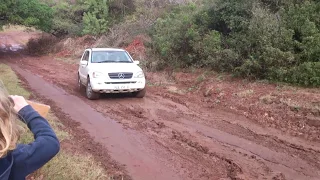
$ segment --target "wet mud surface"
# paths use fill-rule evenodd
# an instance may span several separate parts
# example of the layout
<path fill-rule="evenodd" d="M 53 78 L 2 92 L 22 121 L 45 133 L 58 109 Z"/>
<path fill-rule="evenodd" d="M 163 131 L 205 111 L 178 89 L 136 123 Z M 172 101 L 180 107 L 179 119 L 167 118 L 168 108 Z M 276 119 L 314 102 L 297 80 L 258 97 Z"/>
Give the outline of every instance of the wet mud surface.
<path fill-rule="evenodd" d="M 105 95 L 100 100 L 92 101 L 85 98 L 83 92 L 79 92 L 77 88 L 77 65 L 55 60 L 51 57 L 30 57 L 23 54 L 3 54 L 0 58 L 2 62 L 9 64 L 24 80 L 34 92 L 48 100 L 48 103 L 60 108 L 55 109 L 56 113 L 65 114 L 65 116 L 57 116 L 68 126 L 77 126 L 72 129 L 80 134 L 85 134 L 89 136 L 82 136 L 86 142 L 93 141 L 99 144 L 92 144 L 92 153 L 107 157 L 101 161 L 107 169 L 112 169 L 112 161 L 117 167 L 116 169 L 124 174 L 126 179 L 194 179 L 199 180 L 232 179 L 264 179 L 281 180 L 285 179 L 314 180 L 320 179 L 320 145 L 316 137 L 318 132 L 315 126 L 309 127 L 315 132 L 304 138 L 286 133 L 276 126 L 265 126 L 270 121 L 265 121 L 257 115 L 257 120 L 251 115 L 225 109 L 220 106 L 208 107 L 206 102 L 202 102 L 199 95 L 171 93 L 177 89 L 160 86 L 148 86 L 147 96 L 142 100 L 121 95 Z M 149 82 L 153 84 L 158 82 L 158 74 L 150 74 Z M 264 123 L 254 123 L 260 120 Z M 314 99 L 320 98 L 317 95 Z M 235 106 L 239 102 L 234 102 Z"/>

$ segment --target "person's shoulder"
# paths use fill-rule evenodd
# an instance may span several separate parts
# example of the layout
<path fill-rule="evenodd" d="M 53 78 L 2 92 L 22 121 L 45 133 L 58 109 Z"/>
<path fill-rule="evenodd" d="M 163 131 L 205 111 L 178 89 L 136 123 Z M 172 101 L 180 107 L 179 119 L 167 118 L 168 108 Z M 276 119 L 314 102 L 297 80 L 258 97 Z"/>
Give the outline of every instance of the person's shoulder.
<path fill-rule="evenodd" d="M 32 146 L 29 144 L 18 144 L 14 150 L 12 152 L 13 160 L 15 165 L 22 163 L 24 163 L 33 153 L 37 151 L 37 146 Z M 41 147 L 44 149 L 47 147 Z"/>
<path fill-rule="evenodd" d="M 25 156 L 26 151 L 28 150 L 26 149 L 28 145 L 26 144 L 17 144 L 16 148 L 12 151 L 12 154 L 14 161 L 19 160 L 21 156 Z"/>

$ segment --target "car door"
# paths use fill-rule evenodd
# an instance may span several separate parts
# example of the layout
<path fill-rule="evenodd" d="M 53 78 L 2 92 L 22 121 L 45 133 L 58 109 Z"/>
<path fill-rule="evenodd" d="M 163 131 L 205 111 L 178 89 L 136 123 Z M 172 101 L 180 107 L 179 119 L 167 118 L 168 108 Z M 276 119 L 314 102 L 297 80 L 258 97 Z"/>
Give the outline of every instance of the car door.
<path fill-rule="evenodd" d="M 87 76 L 89 72 L 91 65 L 90 67 L 91 61 L 91 52 L 92 51 L 88 50 L 86 56 L 87 65 L 85 66 L 83 70 L 85 81 L 86 83 L 87 77 Z"/>
<path fill-rule="evenodd" d="M 86 80 L 88 66 L 89 56 L 89 52 L 90 51 L 86 50 L 83 55 L 80 62 L 79 73 L 80 77 L 82 82 L 85 82 Z"/>

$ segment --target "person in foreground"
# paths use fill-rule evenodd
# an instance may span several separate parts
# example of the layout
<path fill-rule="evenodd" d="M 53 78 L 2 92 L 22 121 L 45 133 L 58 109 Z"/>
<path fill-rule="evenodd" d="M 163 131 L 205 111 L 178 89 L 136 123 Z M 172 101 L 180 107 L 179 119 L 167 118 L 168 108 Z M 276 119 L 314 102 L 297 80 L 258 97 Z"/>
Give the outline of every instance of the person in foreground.
<path fill-rule="evenodd" d="M 5 89 L 0 87 L 0 180 L 22 180 L 35 171 L 40 168 L 53 158 L 60 150 L 60 143 L 55 133 L 45 118 L 43 117 L 30 106 L 22 96 L 9 96 Z M 19 137 L 20 133 L 17 118 L 21 120 L 26 124 L 33 134 L 35 140 L 29 144 L 18 144 Z"/>

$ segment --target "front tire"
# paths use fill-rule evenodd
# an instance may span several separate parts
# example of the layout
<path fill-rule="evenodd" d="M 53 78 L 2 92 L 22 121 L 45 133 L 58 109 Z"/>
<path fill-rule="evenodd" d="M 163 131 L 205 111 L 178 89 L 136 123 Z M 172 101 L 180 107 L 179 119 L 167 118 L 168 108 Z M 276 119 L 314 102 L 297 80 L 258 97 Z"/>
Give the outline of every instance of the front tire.
<path fill-rule="evenodd" d="M 142 89 L 141 91 L 135 92 L 134 91 L 133 95 L 138 98 L 143 98 L 145 96 L 146 92 L 146 88 Z"/>
<path fill-rule="evenodd" d="M 86 95 L 88 99 L 93 100 L 99 99 L 100 95 L 100 93 L 94 92 L 92 89 L 92 88 L 89 77 L 88 78 L 86 89 Z"/>

